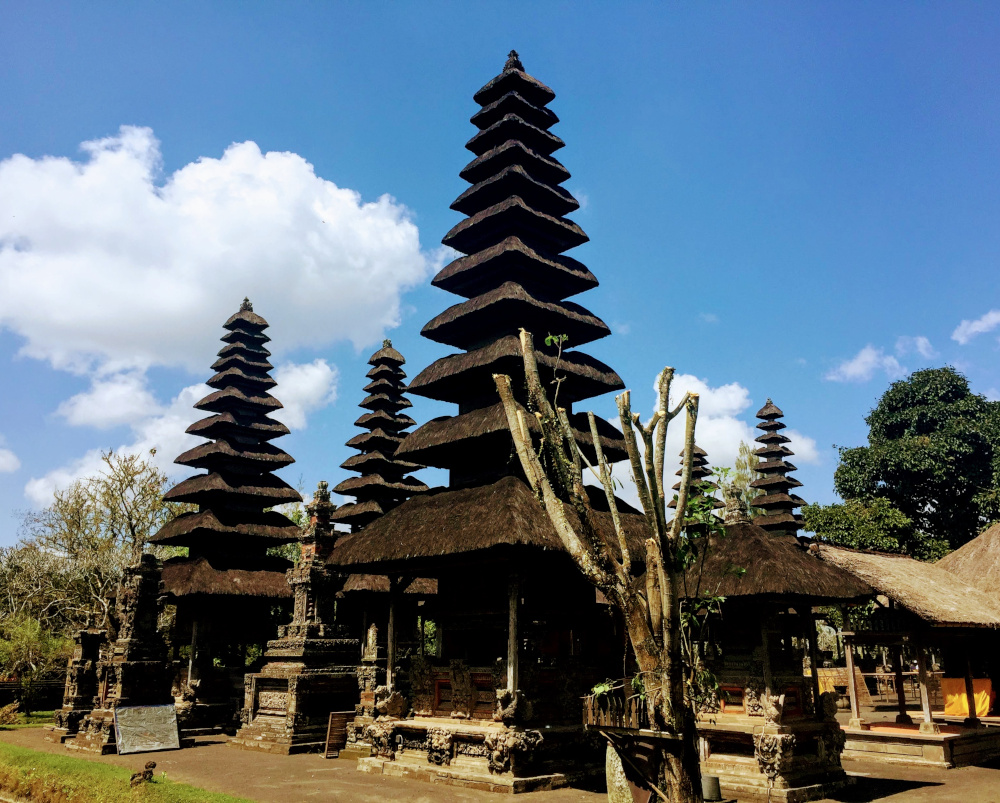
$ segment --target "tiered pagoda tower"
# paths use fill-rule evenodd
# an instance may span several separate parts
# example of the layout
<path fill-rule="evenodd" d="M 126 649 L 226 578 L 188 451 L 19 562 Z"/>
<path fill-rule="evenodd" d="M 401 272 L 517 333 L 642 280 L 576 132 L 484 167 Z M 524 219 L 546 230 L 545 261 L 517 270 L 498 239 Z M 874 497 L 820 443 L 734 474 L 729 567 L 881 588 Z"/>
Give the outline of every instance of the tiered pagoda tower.
<path fill-rule="evenodd" d="M 277 384 L 269 375 L 267 323 L 245 299 L 239 311 L 225 322 L 224 346 L 212 368 L 217 372 L 207 383 L 215 390 L 194 406 L 212 415 L 191 425 L 186 431 L 210 440 L 180 455 L 175 463 L 206 471 L 178 484 L 165 495 L 165 500 L 196 505 L 198 510 L 182 514 L 165 525 L 151 540 L 154 544 L 187 548 L 188 555 L 165 562 L 162 578 L 169 601 L 177 605 L 177 642 L 190 640 L 187 684 L 197 687 L 197 700 L 240 705 L 228 678 L 220 677 L 219 667 L 230 667 L 242 678 L 246 648 L 274 637 L 273 602 L 292 596 L 284 577 L 289 561 L 266 554 L 269 548 L 298 540 L 299 526 L 271 507 L 302 500 L 298 492 L 271 472 L 294 463 L 293 459 L 270 441 L 289 432 L 285 425 L 267 416 L 282 406 L 268 391 Z"/>
<path fill-rule="evenodd" d="M 571 412 L 573 403 L 624 387 L 612 368 L 583 353 L 544 343 L 547 335 L 567 335 L 565 348 L 575 348 L 610 334 L 606 324 L 583 307 L 566 299 L 598 285 L 590 270 L 562 253 L 589 240 L 581 228 L 565 217 L 580 205 L 562 185 L 571 175 L 552 155 L 565 144 L 548 130 L 559 120 L 546 106 L 556 94 L 527 73 L 513 50 L 502 72 L 473 96 L 482 109 L 470 119 L 479 130 L 465 146 L 476 156 L 459 174 L 472 185 L 451 206 L 467 216 L 446 235 L 442 242 L 464 254 L 436 275 L 432 285 L 468 299 L 445 310 L 423 328 L 422 335 L 464 351 L 436 361 L 411 381 L 409 392 L 459 405 L 459 415 L 433 420 L 411 434 L 396 454 L 419 463 L 449 469 L 451 488 L 483 484 L 520 471 L 492 375 L 507 373 L 523 404 L 525 395 L 518 331 L 521 327 L 533 332 L 543 381 L 551 383 L 556 365 L 562 378 L 557 402 Z M 619 441 L 606 447 L 609 460 L 623 459 L 619 434 L 599 416 L 602 434 Z M 588 425 L 578 417 L 573 421 L 583 443 L 590 440 Z"/>
<path fill-rule="evenodd" d="M 785 459 L 795 454 L 785 445 L 791 440 L 779 432 L 787 426 L 779 420 L 785 415 L 769 398 L 764 407 L 755 414 L 760 421 L 757 427 L 763 433 L 754 440 L 762 445 L 753 452 L 761 461 L 755 469 L 763 476 L 751 483 L 751 487 L 760 489 L 761 494 L 753 500 L 753 506 L 765 512 L 753 518 L 752 522 L 769 532 L 794 535 L 803 525 L 801 516 L 793 511 L 806 503 L 802 498 L 790 492 L 794 488 L 802 486 L 800 481 L 787 475 L 797 468 Z"/>
<path fill-rule="evenodd" d="M 401 411 L 413 405 L 404 395 L 406 374 L 401 366 L 406 363 L 403 355 L 393 348 L 390 340 L 384 340 L 381 348 L 368 361 L 372 368 L 366 376 L 372 381 L 363 388 L 369 394 L 358 406 L 368 411 L 354 423 L 368 431 L 349 440 L 346 444 L 360 452 L 344 462 L 342 468 L 359 472 L 361 476 L 345 480 L 334 488 L 334 492 L 355 497 L 357 502 L 341 506 L 332 516 L 332 521 L 349 525 L 354 533 L 414 494 L 426 491 L 428 486 L 406 474 L 423 467 L 397 458 L 396 451 L 404 436 L 404 431 L 416 422 Z"/>
<path fill-rule="evenodd" d="M 711 495 L 718 489 L 718 485 L 707 478 L 713 473 L 711 469 L 706 451 L 696 445 L 693 453 L 691 477 L 691 491 Z M 725 503 L 720 500 L 716 499 L 713 508 L 718 509 L 725 507 Z M 666 506 L 671 509 L 676 509 L 676 499 L 672 499 Z M 671 487 L 675 492 L 679 492 L 681 486 L 679 481 Z M 676 476 L 681 477 L 683 470 L 683 466 L 676 471 Z M 679 456 L 683 458 L 683 450 Z"/>

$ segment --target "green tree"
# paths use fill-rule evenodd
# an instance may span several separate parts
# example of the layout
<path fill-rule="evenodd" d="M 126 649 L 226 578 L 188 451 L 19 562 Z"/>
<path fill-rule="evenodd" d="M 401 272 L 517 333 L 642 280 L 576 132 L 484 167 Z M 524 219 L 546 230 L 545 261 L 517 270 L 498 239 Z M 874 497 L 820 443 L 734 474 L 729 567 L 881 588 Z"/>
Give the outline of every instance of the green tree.
<path fill-rule="evenodd" d="M 802 512 L 806 529 L 815 533 L 821 539 L 836 545 L 852 548 L 904 554 L 923 560 L 934 560 L 949 552 L 949 547 L 946 541 L 923 535 L 917 531 L 912 520 L 898 510 L 886 499 L 874 498 L 868 501 L 850 500 L 842 504 L 821 505 L 811 504 L 803 507 Z"/>
<path fill-rule="evenodd" d="M 970 391 L 966 378 L 951 366 L 915 372 L 905 380 L 894 382 L 865 419 L 870 429 L 867 447 L 840 448 L 840 463 L 835 474 L 835 489 L 842 498 L 868 504 L 880 498 L 912 522 L 915 532 L 910 549 L 913 554 L 933 554 L 937 546 L 916 547 L 915 539 L 943 540 L 953 549 L 969 541 L 1000 513 L 1000 405 Z M 869 510 L 868 521 L 881 520 L 887 525 L 888 509 Z M 853 524 L 854 530 L 864 529 L 864 515 Z"/>
<path fill-rule="evenodd" d="M 22 712 L 27 716 L 32 712 L 39 682 L 64 667 L 71 651 L 71 642 L 66 638 L 47 631 L 37 619 L 20 615 L 6 618 L 0 625 L 0 667 L 4 675 L 16 678 L 18 685 L 18 701 Z"/>
<path fill-rule="evenodd" d="M 723 468 L 718 470 L 719 482 L 724 499 L 735 497 L 740 500 L 743 508 L 749 516 L 761 515 L 763 511 L 753 507 L 753 500 L 761 493 L 760 489 L 751 487 L 751 483 L 763 476 L 757 469 L 759 458 L 754 453 L 754 445 L 741 440 L 734 469 Z"/>

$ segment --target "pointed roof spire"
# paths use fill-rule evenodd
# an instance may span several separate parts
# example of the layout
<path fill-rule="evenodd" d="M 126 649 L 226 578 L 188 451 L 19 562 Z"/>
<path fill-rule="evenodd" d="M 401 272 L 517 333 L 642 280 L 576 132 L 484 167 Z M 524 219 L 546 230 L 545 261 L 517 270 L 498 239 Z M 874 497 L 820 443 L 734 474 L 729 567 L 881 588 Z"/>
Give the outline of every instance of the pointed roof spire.
<path fill-rule="evenodd" d="M 800 487 L 802 483 L 788 474 L 797 468 L 784 458 L 794 455 L 786 445 L 791 439 L 779 432 L 787 426 L 779 420 L 785 415 L 768 397 L 766 404 L 755 415 L 761 421 L 756 427 L 763 433 L 754 440 L 762 445 L 753 452 L 761 459 L 755 470 L 763 476 L 751 483 L 751 487 L 760 489 L 761 494 L 752 500 L 753 507 L 762 510 L 763 514 L 753 517 L 753 523 L 774 534 L 794 534 L 803 527 L 802 516 L 793 511 L 806 503 L 801 497 L 790 492 L 792 488 Z"/>
<path fill-rule="evenodd" d="M 382 346 L 368 361 L 374 368 L 368 374 L 374 380 L 364 387 L 368 394 L 358 406 L 373 411 L 361 416 L 355 424 L 372 431 L 350 439 L 346 444 L 360 451 L 344 462 L 341 467 L 361 474 L 348 478 L 336 486 L 335 492 L 356 497 L 356 501 L 342 506 L 331 517 L 331 521 L 350 525 L 353 531 L 357 531 L 414 494 L 426 491 L 427 486 L 406 474 L 422 467 L 417 464 L 396 459 L 395 453 L 406 429 L 416 423 L 400 411 L 412 405 L 404 395 L 406 387 L 403 381 L 406 375 L 401 367 L 405 362 L 403 355 L 393 348 L 390 339 L 384 339 Z"/>
<path fill-rule="evenodd" d="M 516 50 L 512 50 L 509 52 L 508 57 L 503 69 L 503 72 L 507 72 L 513 70 L 525 71 L 523 65 Z"/>

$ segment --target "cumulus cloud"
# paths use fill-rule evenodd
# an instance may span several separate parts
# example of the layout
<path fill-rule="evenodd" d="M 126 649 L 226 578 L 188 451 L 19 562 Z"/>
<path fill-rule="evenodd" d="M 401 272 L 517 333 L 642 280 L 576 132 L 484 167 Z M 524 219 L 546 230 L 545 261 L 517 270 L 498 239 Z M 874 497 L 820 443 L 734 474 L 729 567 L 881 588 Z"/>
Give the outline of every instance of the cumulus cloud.
<path fill-rule="evenodd" d="M 347 339 L 360 348 L 400 321 L 400 292 L 423 281 L 431 267 L 406 208 L 387 195 L 366 203 L 357 193 L 319 177 L 301 156 L 285 152 L 262 153 L 254 142 L 233 143 L 219 158 L 201 158 L 158 181 L 161 162 L 159 144 L 149 128 L 123 126 L 118 135 L 82 144 L 85 160 L 15 155 L 0 163 L 0 324 L 25 338 L 24 353 L 70 370 L 143 368 L 160 363 L 204 370 L 206 354 L 222 322 L 247 294 L 273 326 L 277 351 Z"/>
<path fill-rule="evenodd" d="M 870 380 L 878 371 L 883 371 L 889 379 L 898 379 L 906 374 L 906 370 L 894 356 L 886 354 L 883 348 L 876 348 L 869 344 L 864 347 L 852 358 L 843 362 L 824 376 L 827 381 L 848 382 L 858 382 Z"/>
<path fill-rule="evenodd" d="M 90 426 L 103 429 L 130 423 L 159 411 L 159 404 L 148 389 L 145 375 L 137 370 L 104 376 L 94 376 L 90 389 L 62 402 L 56 411 L 57 415 L 64 417 L 69 424 L 77 426 Z"/>
<path fill-rule="evenodd" d="M 217 350 L 221 324 L 247 295 L 270 324 L 275 354 L 347 340 L 359 348 L 376 341 L 401 318 L 400 295 L 420 282 L 449 255 L 444 248 L 425 254 L 407 208 L 386 194 L 372 202 L 317 175 L 311 165 L 293 152 L 261 152 L 254 142 L 233 143 L 219 158 L 202 158 L 164 176 L 159 144 L 149 128 L 123 126 L 116 135 L 82 144 L 83 158 L 13 156 L 0 162 L 0 325 L 23 338 L 22 354 L 88 377 L 91 387 L 60 403 L 55 413 L 71 425 L 105 429 L 128 425 L 133 438 L 118 448 L 130 451 L 157 449 L 155 462 L 174 474 L 173 457 L 197 441 L 183 431 L 197 416 L 191 405 L 207 391 L 200 384 L 186 388 L 168 404 L 159 403 L 149 389 L 146 373 L 153 366 L 178 366 L 203 375 Z M 307 364 L 282 363 L 274 374 L 284 409 L 276 416 L 293 429 L 305 428 L 309 414 L 335 399 L 337 368 L 318 360 Z M 99 449 L 29 482 L 25 493 L 35 504 L 48 504 L 52 491 L 100 467 Z M 0 449 L 0 471 L 17 468 L 17 457 Z"/>
<path fill-rule="evenodd" d="M 271 417 L 280 421 L 293 430 L 306 428 L 307 414 L 335 401 L 337 393 L 337 369 L 322 359 L 317 359 L 311 363 L 305 364 L 286 363 L 277 367 L 272 375 L 278 384 L 272 393 L 284 404 L 283 409 L 274 412 Z"/>
<path fill-rule="evenodd" d="M 14 452 L 4 446 L 5 441 L 2 435 L 0 435 L 0 473 L 11 473 L 17 471 L 20 467 L 20 461 Z"/>
<path fill-rule="evenodd" d="M 938 353 L 932 346 L 928 338 L 924 336 L 902 336 L 897 339 L 895 348 L 897 355 L 901 357 L 913 353 L 915 353 L 926 359 L 933 359 L 937 357 Z"/>
<path fill-rule="evenodd" d="M 971 341 L 975 336 L 993 331 L 1000 325 L 1000 310 L 995 309 L 989 311 L 979 318 L 974 320 L 962 320 L 951 335 L 952 339 L 963 345 Z"/>
<path fill-rule="evenodd" d="M 672 384 L 672 400 L 674 404 L 688 392 L 699 393 L 699 412 L 696 434 L 697 444 L 707 452 L 711 465 L 718 467 L 735 466 L 741 440 L 751 444 L 758 433 L 754 425 L 746 420 L 746 416 L 752 415 L 752 402 L 748 389 L 736 382 L 715 386 L 710 385 L 707 381 L 688 374 L 677 374 Z M 782 432 L 793 441 L 788 445 L 796 454 L 795 460 L 800 463 L 816 463 L 820 459 L 815 440 L 789 428 Z M 668 431 L 667 456 L 679 465 L 679 454 L 683 447 L 683 424 L 676 418 Z"/>

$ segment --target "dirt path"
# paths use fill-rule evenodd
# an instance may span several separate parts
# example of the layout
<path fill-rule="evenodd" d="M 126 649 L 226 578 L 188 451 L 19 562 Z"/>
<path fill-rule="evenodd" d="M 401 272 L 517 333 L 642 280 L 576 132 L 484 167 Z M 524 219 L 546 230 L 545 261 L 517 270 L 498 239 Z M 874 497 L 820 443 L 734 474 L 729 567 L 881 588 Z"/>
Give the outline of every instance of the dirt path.
<path fill-rule="evenodd" d="M 226 747 L 224 738 L 203 738 L 195 748 L 127 756 L 95 756 L 72 753 L 80 757 L 140 770 L 147 760 L 157 761 L 156 774 L 165 771 L 170 779 L 209 790 L 247 798 L 264 803 L 284 803 L 334 801 L 346 803 L 397 801 L 404 803 L 431 803 L 457 801 L 464 803 L 501 803 L 505 796 L 453 787 L 358 773 L 352 760 L 326 760 L 315 755 L 277 756 Z M 920 769 L 867 762 L 844 762 L 849 772 L 859 776 L 856 786 L 822 803 L 1000 803 L 1000 766 L 970 767 L 953 770 Z M 516 803 L 603 803 L 607 796 L 601 792 L 567 789 L 517 796 Z M 63 746 L 44 741 L 45 729 L 33 728 L 0 732 L 0 740 L 32 749 L 63 754 L 70 753 Z"/>

